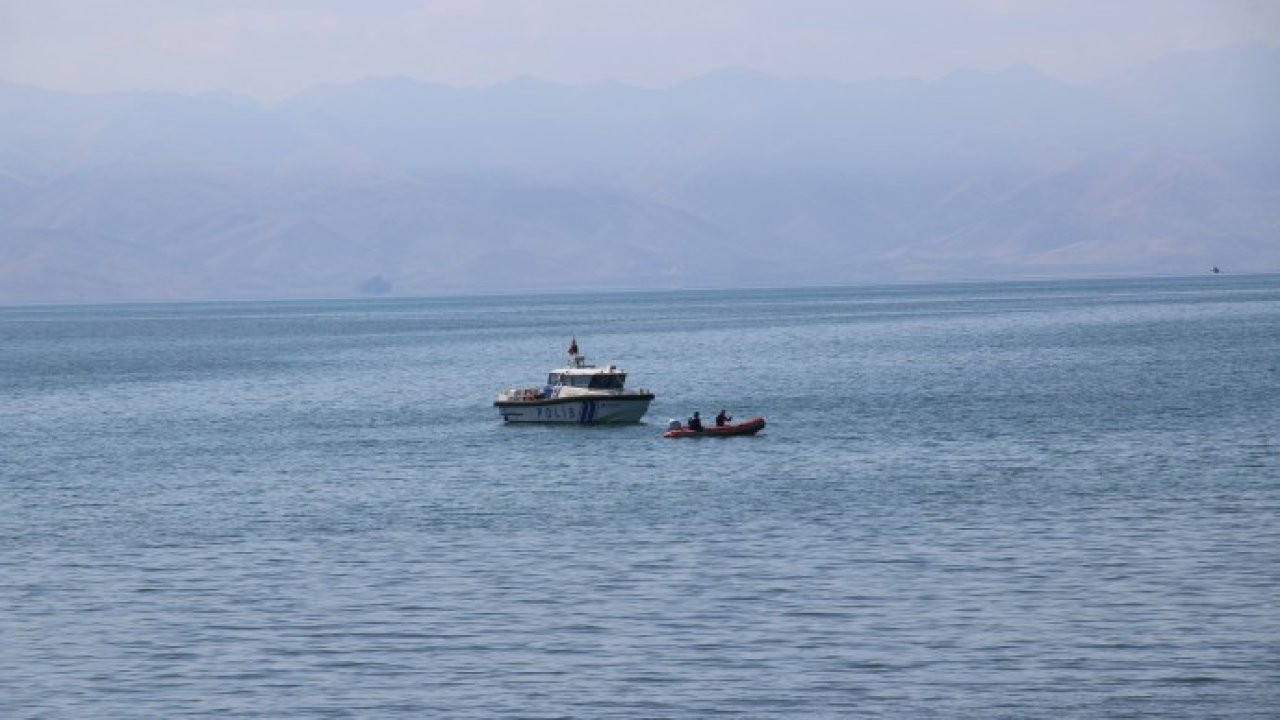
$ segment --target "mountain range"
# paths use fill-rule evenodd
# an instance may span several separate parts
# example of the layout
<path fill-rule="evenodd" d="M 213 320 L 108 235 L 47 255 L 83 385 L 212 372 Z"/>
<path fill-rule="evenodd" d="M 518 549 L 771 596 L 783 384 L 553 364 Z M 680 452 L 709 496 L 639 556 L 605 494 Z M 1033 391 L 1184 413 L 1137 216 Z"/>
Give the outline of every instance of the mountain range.
<path fill-rule="evenodd" d="M 917 280 L 1203 273 L 1213 264 L 1231 273 L 1280 271 L 1280 52 L 1266 45 L 1177 54 L 1088 86 L 1064 83 L 1023 64 L 998 72 L 959 71 L 934 82 L 891 80 L 852 83 L 810 78 L 780 78 L 741 68 L 726 69 L 660 89 L 609 83 L 573 87 L 524 78 L 485 88 L 457 88 L 392 77 L 316 87 L 283 102 L 262 103 L 236 96 L 136 92 L 84 96 L 0 83 L 0 303 L 430 295 L 484 292 L 823 284 Z"/>

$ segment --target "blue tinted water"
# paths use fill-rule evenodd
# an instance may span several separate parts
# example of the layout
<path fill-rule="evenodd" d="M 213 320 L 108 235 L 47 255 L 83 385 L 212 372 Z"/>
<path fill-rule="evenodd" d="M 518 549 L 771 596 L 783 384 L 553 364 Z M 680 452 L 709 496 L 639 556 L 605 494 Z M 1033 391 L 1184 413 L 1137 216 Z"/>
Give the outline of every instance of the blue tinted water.
<path fill-rule="evenodd" d="M 0 309 L 0 717 L 583 717 L 830 716 L 937 717 L 1277 717 L 1280 689 L 1280 277 L 1145 280 L 414 300 Z M 617 363 L 658 395 L 644 425 L 599 428 L 502 426 L 490 404 L 497 390 L 543 379 L 574 334 L 591 360 Z M 739 417 L 766 414 L 770 426 L 757 438 L 660 440 L 665 419 L 723 408 Z"/>

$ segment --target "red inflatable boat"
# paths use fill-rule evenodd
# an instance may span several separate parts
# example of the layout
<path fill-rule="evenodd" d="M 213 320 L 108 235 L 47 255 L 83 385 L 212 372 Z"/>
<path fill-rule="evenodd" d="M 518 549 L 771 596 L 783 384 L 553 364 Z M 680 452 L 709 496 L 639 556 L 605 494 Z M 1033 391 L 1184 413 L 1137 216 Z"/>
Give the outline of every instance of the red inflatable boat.
<path fill-rule="evenodd" d="M 720 437 L 738 435 L 753 435 L 766 426 L 766 422 L 763 417 L 755 416 L 739 423 L 720 426 L 708 425 L 701 431 L 697 431 L 684 427 L 669 430 L 663 433 L 662 438 L 673 438 L 715 436 Z"/>

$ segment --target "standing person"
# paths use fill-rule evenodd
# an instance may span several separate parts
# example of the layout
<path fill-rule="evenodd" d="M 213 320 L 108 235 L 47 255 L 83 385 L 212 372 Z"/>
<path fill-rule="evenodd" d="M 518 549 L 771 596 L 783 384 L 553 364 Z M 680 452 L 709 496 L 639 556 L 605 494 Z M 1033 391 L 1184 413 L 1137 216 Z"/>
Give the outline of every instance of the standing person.
<path fill-rule="evenodd" d="M 721 409 L 715 419 L 715 423 L 717 427 L 722 427 L 732 420 L 732 417 L 727 415 L 725 409 Z"/>
<path fill-rule="evenodd" d="M 688 428 L 697 432 L 702 432 L 704 429 L 700 416 L 699 411 L 695 411 L 692 417 L 688 419 L 687 426 Z"/>

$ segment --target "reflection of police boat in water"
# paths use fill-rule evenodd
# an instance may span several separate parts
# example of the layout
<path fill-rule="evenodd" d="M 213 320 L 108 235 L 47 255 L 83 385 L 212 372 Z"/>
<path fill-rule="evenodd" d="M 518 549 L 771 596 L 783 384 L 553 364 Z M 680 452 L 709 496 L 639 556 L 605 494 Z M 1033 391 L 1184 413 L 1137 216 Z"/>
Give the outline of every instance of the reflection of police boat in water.
<path fill-rule="evenodd" d="M 646 389 L 625 389 L 626 373 L 616 366 L 598 367 L 587 364 L 579 353 L 576 340 L 569 347 L 570 366 L 550 371 L 545 387 L 511 388 L 500 393 L 494 403 L 504 422 L 566 423 L 589 424 L 638 422 L 646 412 L 655 395 Z"/>

